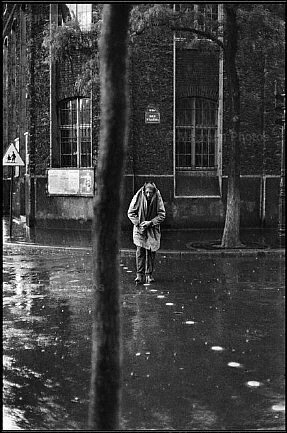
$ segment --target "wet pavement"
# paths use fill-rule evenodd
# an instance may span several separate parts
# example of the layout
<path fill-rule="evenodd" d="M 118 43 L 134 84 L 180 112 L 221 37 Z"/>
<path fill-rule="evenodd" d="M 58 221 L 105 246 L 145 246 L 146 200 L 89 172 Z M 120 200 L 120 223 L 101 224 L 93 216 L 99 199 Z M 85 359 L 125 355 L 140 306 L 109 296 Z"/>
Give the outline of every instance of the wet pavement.
<path fill-rule="evenodd" d="M 163 251 L 157 258 L 156 284 L 134 286 L 135 254 L 121 254 L 122 353 L 123 351 L 121 430 L 220 430 L 285 430 L 285 256 L 277 251 L 269 255 L 223 256 L 219 253 L 211 255 L 193 253 L 189 255 L 167 254 Z M 25 243 L 15 237 L 12 242 L 6 241 L 3 248 L 3 334 L 4 376 L 3 400 L 4 412 L 3 430 L 79 430 L 87 428 L 88 397 L 90 374 L 92 271 L 92 253 L 85 243 L 75 242 L 75 248 L 47 247 Z"/>
<path fill-rule="evenodd" d="M 4 242 L 17 243 L 22 243 L 36 245 L 69 247 L 90 248 L 92 243 L 90 230 L 74 230 L 62 228 L 55 228 L 51 229 L 39 227 L 35 228 L 26 227 L 25 220 L 13 219 L 12 234 L 12 238 L 9 237 L 9 220 L 4 216 L 2 225 Z M 161 252 L 181 252 L 185 253 L 201 251 L 218 252 L 221 241 L 223 230 L 219 229 L 169 230 L 162 228 Z M 281 249 L 285 249 L 285 239 L 280 237 L 276 228 L 268 229 L 253 228 L 251 229 L 242 228 L 240 232 L 241 241 L 243 245 L 242 251 L 255 250 L 260 250 L 271 251 Z M 125 230 L 121 232 L 121 250 L 134 250 L 132 235 L 132 225 L 130 230 Z"/>

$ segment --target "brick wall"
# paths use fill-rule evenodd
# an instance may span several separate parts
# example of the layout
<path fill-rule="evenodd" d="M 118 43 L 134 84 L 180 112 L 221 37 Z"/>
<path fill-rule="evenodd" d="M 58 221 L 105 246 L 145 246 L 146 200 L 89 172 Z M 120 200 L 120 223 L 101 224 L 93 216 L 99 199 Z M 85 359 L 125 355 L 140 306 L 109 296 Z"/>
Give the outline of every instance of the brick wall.
<path fill-rule="evenodd" d="M 218 79 L 219 75 L 218 62 L 218 52 L 206 51 L 202 51 L 195 49 L 190 49 L 186 50 L 176 50 L 176 94 L 178 97 L 185 96 L 196 96 L 209 97 L 216 100 L 218 97 Z"/>
<path fill-rule="evenodd" d="M 170 35 L 161 30 L 154 30 L 148 33 L 143 36 L 139 36 L 132 47 L 132 55 L 130 67 L 131 83 L 131 122 L 127 170 L 128 173 L 134 172 L 138 174 L 171 174 L 173 170 L 173 145 L 172 140 L 173 110 L 173 49 Z M 145 111 L 149 104 L 155 105 L 158 109 L 160 113 L 160 124 L 145 124 Z"/>
<path fill-rule="evenodd" d="M 47 167 L 49 167 L 50 145 L 50 100 L 49 81 L 50 83 L 49 66 L 45 60 L 46 58 L 46 53 L 42 45 L 43 40 L 42 35 L 42 28 L 46 25 L 49 14 L 49 5 L 42 4 L 38 6 L 39 19 L 35 22 L 36 30 L 35 32 L 36 36 L 35 40 L 36 48 L 35 71 L 35 94 L 36 98 L 35 103 L 37 112 L 35 120 L 36 120 L 36 146 L 35 150 L 36 164 L 36 174 L 44 174 Z"/>
<path fill-rule="evenodd" d="M 126 168 L 126 173 L 157 174 L 173 174 L 173 130 L 173 50 L 171 34 L 162 28 L 160 30 L 154 29 L 137 37 L 131 47 L 130 76 L 130 96 L 131 105 L 129 143 Z M 279 174 L 281 141 L 280 129 L 274 125 L 273 100 L 273 82 L 276 75 L 271 66 L 274 59 L 268 58 L 269 71 L 266 80 L 266 103 L 265 129 L 266 134 L 265 147 L 262 137 L 262 62 L 252 53 L 247 57 L 240 57 L 239 72 L 241 81 L 242 129 L 242 174 L 260 174 L 263 169 L 269 174 Z M 49 107 L 48 86 L 42 86 L 49 81 L 49 69 L 43 62 L 43 51 L 41 47 L 41 33 L 45 20 L 41 20 L 41 15 L 47 18 L 49 5 L 37 4 L 38 18 L 36 23 L 35 38 L 36 46 L 35 81 L 37 112 L 37 142 L 36 153 L 38 174 L 43 173 L 49 159 L 49 129 L 48 125 Z M 179 95 L 181 86 L 184 87 L 188 81 L 192 84 L 192 92 L 203 87 L 213 90 L 216 97 L 218 86 L 217 53 L 189 50 L 184 59 L 179 53 L 177 60 L 177 68 L 182 68 L 183 73 L 178 78 Z M 75 96 L 74 81 L 81 69 L 84 59 L 78 56 L 73 59 L 72 63 L 64 62 L 60 65 L 58 80 L 58 100 Z M 224 121 L 223 166 L 225 175 L 227 170 L 229 139 L 228 133 L 229 123 L 229 107 L 228 94 L 225 76 L 224 95 Z M 97 88 L 93 96 L 93 139 L 94 161 L 96 163 L 99 133 L 99 92 Z M 145 124 L 144 119 L 145 110 L 150 103 L 158 107 L 161 117 L 160 124 Z"/>
<path fill-rule="evenodd" d="M 27 11 L 27 106 L 27 127 L 30 133 L 29 147 L 31 172 L 38 174 L 43 174 L 49 165 L 49 141 L 49 121 L 50 117 L 49 102 L 49 65 L 46 58 L 46 53 L 42 45 L 43 39 L 43 32 L 47 24 L 49 16 L 49 4 L 29 4 Z"/>
<path fill-rule="evenodd" d="M 80 52 L 75 52 L 71 60 L 66 59 L 58 63 L 57 68 L 57 88 L 56 103 L 67 98 L 84 97 L 88 97 L 92 98 L 92 132 L 93 154 L 93 165 L 97 163 L 100 122 L 100 100 L 99 85 L 95 84 L 93 86 L 92 93 L 85 94 L 79 93 L 75 86 L 75 83 L 79 75 L 81 75 L 83 65 L 84 65 L 88 58 Z"/>
<path fill-rule="evenodd" d="M 241 102 L 241 134 L 240 138 L 241 144 L 241 172 L 243 175 L 248 174 L 275 174 L 279 175 L 280 171 L 281 149 L 281 132 L 279 127 L 273 124 L 276 116 L 274 108 L 274 84 L 284 72 L 284 52 L 278 55 L 279 45 L 276 50 L 269 49 L 266 59 L 261 50 L 254 50 L 250 41 L 242 41 L 239 45 L 238 58 L 237 63 L 240 82 Z M 228 152 L 230 138 L 228 133 L 228 129 L 230 125 L 230 111 L 228 90 L 225 74 L 224 81 L 224 134 L 223 157 L 224 174 L 227 174 Z"/>
<path fill-rule="evenodd" d="M 126 189 L 124 214 L 134 191 L 138 189 L 148 178 L 156 182 L 163 195 L 167 209 L 166 226 L 187 227 L 222 224 L 224 220 L 224 205 L 226 185 L 225 177 L 223 183 L 223 199 L 174 199 L 173 161 L 173 51 L 172 34 L 163 28 L 146 31 L 130 44 L 130 123 L 125 182 Z M 265 66 L 267 71 L 263 80 L 263 64 L 260 55 L 247 50 L 240 52 L 238 64 L 241 83 L 242 131 L 242 141 L 241 171 L 243 175 L 261 175 L 263 171 L 267 175 L 278 175 L 280 171 L 281 149 L 280 127 L 274 126 L 274 81 L 279 73 L 274 66 L 277 54 L 270 52 Z M 49 20 L 49 4 L 29 3 L 27 7 L 27 61 L 26 80 L 28 97 L 26 126 L 31 135 L 31 162 L 36 168 L 30 172 L 42 178 L 37 184 L 38 216 L 45 218 L 46 195 L 45 190 L 46 180 L 43 176 L 49 164 L 50 141 L 49 76 L 49 66 L 46 61 L 46 53 L 42 47 L 43 31 Z M 178 85 L 184 87 L 191 82 L 188 92 L 199 95 L 203 87 L 206 93 L 217 97 L 218 82 L 217 53 L 189 50 L 186 58 L 177 56 L 177 69 L 182 65 L 182 74 L 178 78 Z M 19 135 L 19 107 L 20 89 L 18 76 L 19 54 L 19 47 L 16 42 L 15 58 L 9 50 L 9 79 L 8 130 L 9 142 Z M 84 58 L 76 54 L 71 64 L 64 62 L 60 64 L 57 86 L 57 100 L 78 96 L 74 87 L 75 80 L 84 62 Z M 242 196 L 243 221 L 245 225 L 259 223 L 260 185 L 259 176 L 254 183 L 251 177 L 243 183 L 248 193 Z M 278 179 L 272 178 L 272 188 L 269 179 L 266 188 L 266 214 L 272 225 L 276 223 L 277 198 L 273 199 L 278 192 Z M 223 168 L 226 175 L 229 144 L 228 132 L 230 117 L 228 94 L 225 76 L 224 93 L 224 121 Z M 94 163 L 96 165 L 99 134 L 99 89 L 96 85 L 93 90 L 93 141 Z M 73 204 L 73 200 L 54 200 L 50 198 L 49 205 L 50 213 L 57 217 L 61 216 L 61 208 L 72 206 L 75 214 L 80 200 Z M 159 109 L 161 120 L 159 124 L 145 124 L 145 110 L 149 104 L 153 104 Z M 90 218 L 90 203 L 86 207 L 87 213 L 79 211 L 80 218 Z M 15 37 L 19 40 L 19 30 L 16 11 Z M 263 125 L 262 115 L 263 99 L 265 106 L 265 116 Z M 264 130 L 266 135 L 265 142 L 262 138 Z M 15 66 L 15 76 L 10 71 Z M 268 206 L 274 210 L 271 216 Z M 68 210 L 64 217 L 69 218 Z M 13 83 L 17 85 L 13 91 Z M 84 199 L 88 203 L 92 200 Z"/>

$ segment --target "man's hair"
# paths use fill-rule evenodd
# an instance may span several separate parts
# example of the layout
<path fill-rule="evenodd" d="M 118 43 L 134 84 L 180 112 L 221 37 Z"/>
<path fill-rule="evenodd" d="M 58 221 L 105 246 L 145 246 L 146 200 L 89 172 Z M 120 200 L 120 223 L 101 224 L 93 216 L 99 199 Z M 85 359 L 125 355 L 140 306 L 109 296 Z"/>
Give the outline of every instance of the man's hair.
<path fill-rule="evenodd" d="M 146 182 L 144 186 L 145 191 L 147 187 L 151 188 L 155 191 L 156 189 L 155 184 L 151 182 Z"/>

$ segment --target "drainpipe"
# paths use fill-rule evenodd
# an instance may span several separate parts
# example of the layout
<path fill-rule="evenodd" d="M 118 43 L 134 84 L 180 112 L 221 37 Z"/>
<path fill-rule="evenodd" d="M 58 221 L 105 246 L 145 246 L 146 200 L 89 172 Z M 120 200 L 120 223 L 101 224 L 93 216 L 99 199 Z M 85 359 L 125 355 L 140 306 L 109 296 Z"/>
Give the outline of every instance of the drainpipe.
<path fill-rule="evenodd" d="M 219 187 L 220 195 L 222 198 L 222 156 L 223 134 L 223 106 L 224 100 L 223 102 L 224 88 L 223 79 L 224 59 L 224 55 L 223 50 L 224 49 L 220 48 L 219 55 L 219 67 L 218 100 L 218 121 L 217 134 L 218 132 L 217 139 L 217 172 L 219 183 Z M 223 5 L 219 4 L 218 7 L 218 14 L 219 28 L 220 34 L 219 39 L 223 44 L 223 20 L 224 18 Z"/>
<path fill-rule="evenodd" d="M 264 57 L 263 72 L 262 77 L 263 81 L 261 89 L 261 99 L 262 103 L 261 110 L 262 115 L 261 120 L 261 124 L 262 146 L 262 176 L 261 181 L 260 202 L 260 210 L 261 228 L 265 228 L 266 206 L 266 188 L 265 165 L 266 141 L 265 131 L 266 127 L 265 123 L 266 113 L 266 87 L 267 65 L 267 56 L 265 53 Z"/>
<path fill-rule="evenodd" d="M 29 20 L 29 37 L 30 41 L 29 50 L 29 70 L 28 93 L 28 130 L 29 132 L 28 149 L 29 158 L 27 168 L 27 184 L 26 182 L 27 190 L 26 213 L 26 225 L 31 228 L 35 226 L 35 164 L 36 131 L 35 128 L 35 109 L 36 111 L 35 102 L 35 59 L 36 53 L 34 29 L 34 22 L 33 18 L 37 11 L 34 10 L 34 5 L 30 3 Z"/>
<path fill-rule="evenodd" d="M 6 31 L 10 23 L 12 18 L 13 18 L 15 10 L 17 6 L 17 4 L 15 4 L 12 9 L 11 14 L 10 12 L 9 18 L 8 18 L 3 31 L 2 33 L 2 37 L 4 38 L 6 33 Z"/>
<path fill-rule="evenodd" d="M 53 166 L 53 150 L 55 142 L 55 136 L 57 128 L 56 121 L 57 121 L 56 116 L 56 67 L 55 60 L 53 54 L 53 48 L 51 43 L 50 48 L 50 156 L 49 167 L 52 168 Z M 52 26 L 57 25 L 58 21 L 58 5 L 51 3 L 50 6 L 50 38 L 52 31 Z"/>
<path fill-rule="evenodd" d="M 132 172 L 133 170 L 132 184 L 133 196 L 135 193 L 135 189 L 136 171 L 136 167 L 135 156 L 136 156 L 134 139 L 133 128 L 133 82 L 131 77 L 130 80 L 130 84 L 129 89 L 130 101 L 129 118 L 130 122 L 129 126 L 130 136 L 132 143 Z M 134 76 L 133 71 L 133 52 L 132 47 L 129 51 L 130 66 L 130 70 L 131 72 L 129 76 L 132 77 Z"/>
<path fill-rule="evenodd" d="M 19 150 L 21 155 L 24 155 L 26 161 L 26 140 L 25 133 L 27 130 L 27 126 L 26 121 L 27 117 L 26 108 L 26 72 L 27 68 L 26 53 L 27 48 L 26 37 L 26 20 L 25 5 L 22 4 L 20 8 L 20 54 L 19 77 L 19 146 L 20 146 Z M 20 177 L 20 215 L 25 215 L 25 167 L 19 167 Z"/>
<path fill-rule="evenodd" d="M 284 111 L 283 124 L 281 127 L 281 158 L 280 177 L 280 181 L 279 202 L 279 222 L 278 226 L 279 238 L 283 241 L 285 241 L 285 108 Z M 285 93 L 284 95 L 284 101 L 285 101 Z M 284 106 L 285 106 L 285 102 L 284 102 Z"/>
<path fill-rule="evenodd" d="M 3 143 L 4 147 L 8 147 L 9 140 L 8 129 L 8 79 L 9 75 L 8 70 L 8 37 L 6 36 L 4 40 L 3 47 L 3 139 Z"/>

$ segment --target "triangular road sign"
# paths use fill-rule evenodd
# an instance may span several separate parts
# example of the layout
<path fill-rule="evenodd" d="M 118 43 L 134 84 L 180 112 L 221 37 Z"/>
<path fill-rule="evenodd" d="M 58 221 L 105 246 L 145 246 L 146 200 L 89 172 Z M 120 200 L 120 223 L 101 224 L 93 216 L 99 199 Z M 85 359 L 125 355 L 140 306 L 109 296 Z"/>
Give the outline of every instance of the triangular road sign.
<path fill-rule="evenodd" d="M 25 165 L 23 161 L 20 156 L 20 155 L 15 146 L 13 143 L 11 143 L 5 154 L 3 158 L 3 166 L 23 166 Z"/>

